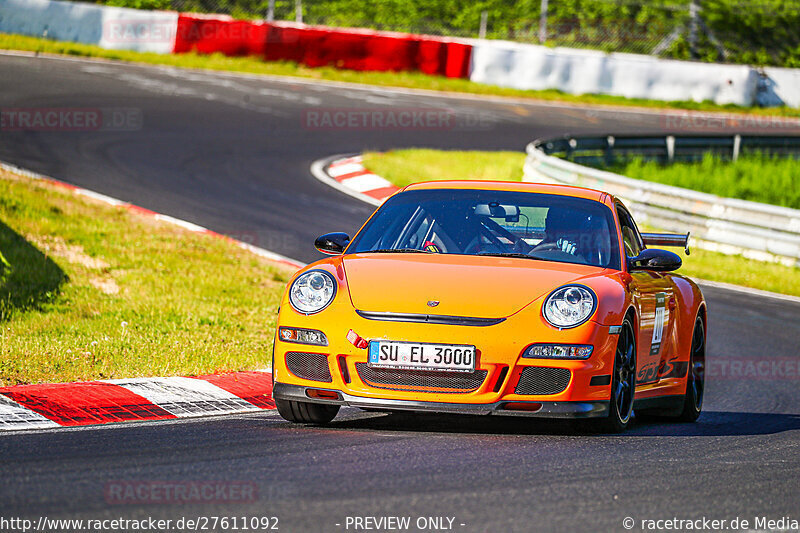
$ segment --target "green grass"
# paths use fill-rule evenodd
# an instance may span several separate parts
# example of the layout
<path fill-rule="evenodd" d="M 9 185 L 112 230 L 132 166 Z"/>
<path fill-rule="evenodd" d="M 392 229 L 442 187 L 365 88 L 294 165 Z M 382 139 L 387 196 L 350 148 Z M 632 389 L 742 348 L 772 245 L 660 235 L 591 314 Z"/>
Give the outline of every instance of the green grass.
<path fill-rule="evenodd" d="M 522 166 L 525 157 L 524 153 L 506 152 L 454 152 L 423 149 L 409 149 L 378 153 L 372 152 L 364 154 L 364 166 L 400 187 L 418 181 L 453 179 L 470 179 L 521 180 Z M 752 260 L 739 256 L 728 255 L 695 248 L 688 258 L 680 251 L 685 263 L 678 273 L 707 280 L 729 283 L 780 293 L 800 296 L 800 268 L 791 267 Z M 796 185 L 792 192 L 797 193 Z"/>
<path fill-rule="evenodd" d="M 366 152 L 363 156 L 364 165 L 373 172 L 383 177 L 392 183 L 401 187 L 415 182 L 457 179 L 505 181 L 520 181 L 522 177 L 522 169 L 526 154 L 518 152 L 445 151 L 428 149 L 403 149 L 386 152 Z"/>
<path fill-rule="evenodd" d="M 701 162 L 693 163 L 675 163 L 671 165 L 662 165 L 656 162 L 636 158 L 624 164 L 612 166 L 609 170 L 629 177 L 681 187 L 714 194 L 725 197 L 730 197 L 800 209 L 800 161 L 761 154 L 753 154 L 741 157 L 735 163 L 710 154 L 706 154 Z"/>
<path fill-rule="evenodd" d="M 478 83 L 463 79 L 456 79 L 411 72 L 363 72 L 338 69 L 331 67 L 310 68 L 291 62 L 266 62 L 253 57 L 228 57 L 220 54 L 202 55 L 195 53 L 168 55 L 116 50 L 106 50 L 95 46 L 16 35 L 0 34 L 0 49 L 89 57 L 185 68 L 305 78 L 332 81 L 358 83 L 378 86 L 416 89 L 551 101 L 579 104 L 681 109 L 716 112 L 732 112 L 759 115 L 800 117 L 800 110 L 786 107 L 764 108 L 751 108 L 732 105 L 718 105 L 711 102 L 667 102 L 655 100 L 635 99 L 605 95 L 573 95 L 554 90 L 533 91 L 497 87 Z"/>
<path fill-rule="evenodd" d="M 205 373 L 269 367 L 276 309 L 290 270 L 269 263 L 227 241 L 187 231 L 87 199 L 48 184 L 0 171 L 0 385 L 161 375 L 193 375 Z"/>

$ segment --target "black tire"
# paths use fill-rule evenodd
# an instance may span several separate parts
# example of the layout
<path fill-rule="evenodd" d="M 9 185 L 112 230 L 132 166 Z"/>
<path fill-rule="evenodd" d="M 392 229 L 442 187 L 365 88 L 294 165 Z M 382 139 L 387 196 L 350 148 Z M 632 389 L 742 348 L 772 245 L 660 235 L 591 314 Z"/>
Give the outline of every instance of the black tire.
<path fill-rule="evenodd" d="M 597 429 L 607 433 L 618 433 L 624 431 L 630 423 L 633 416 L 633 410 L 636 379 L 636 339 L 632 322 L 630 318 L 626 317 L 623 322 L 615 352 L 614 368 L 612 373 L 611 394 L 609 405 L 609 413 L 607 417 L 597 420 Z"/>
<path fill-rule="evenodd" d="M 695 422 L 701 414 L 704 395 L 704 390 L 705 380 L 704 380 L 706 340 L 704 323 L 702 317 L 698 316 L 695 323 L 695 327 L 693 332 L 691 353 L 687 378 L 687 385 L 682 413 L 675 419 L 684 422 Z"/>
<path fill-rule="evenodd" d="M 340 406 L 334 405 L 276 399 L 275 401 L 278 412 L 285 420 L 297 423 L 323 425 L 332 421 L 339 411 Z"/>

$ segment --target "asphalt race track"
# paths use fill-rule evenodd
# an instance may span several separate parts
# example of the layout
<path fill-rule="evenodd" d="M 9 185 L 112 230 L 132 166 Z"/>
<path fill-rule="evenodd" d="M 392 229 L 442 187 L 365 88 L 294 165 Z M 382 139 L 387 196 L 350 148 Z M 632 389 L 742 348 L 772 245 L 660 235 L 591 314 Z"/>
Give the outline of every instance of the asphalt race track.
<path fill-rule="evenodd" d="M 704 413 L 696 425 L 639 422 L 623 436 L 593 435 L 569 424 L 515 419 L 373 414 L 346 408 L 328 428 L 293 427 L 273 413 L 198 420 L 0 435 L 0 516 L 101 518 L 229 516 L 277 516 L 281 531 L 347 531 L 347 516 L 399 516 L 452 517 L 454 532 L 623 530 L 623 519 L 707 518 L 711 519 L 800 518 L 798 447 L 800 443 L 800 395 L 797 346 L 800 339 L 800 304 L 709 287 L 703 289 L 709 302 L 708 378 Z M 122 128 L 93 131 L 0 131 L 1 160 L 202 225 L 306 262 L 319 258 L 312 245 L 314 237 L 328 231 L 355 231 L 372 209 L 316 180 L 308 173 L 311 162 L 328 155 L 413 146 L 444 148 L 522 150 L 529 139 L 568 133 L 656 132 L 676 128 L 676 119 L 648 112 L 591 109 L 480 98 L 457 98 L 299 82 L 73 60 L 0 55 L 0 105 L 1 109 L 54 108 L 95 108 L 130 111 Z M 109 504 L 109 481 L 243 481 L 259 487 L 254 500 L 200 505 Z M 400 110 L 436 110 L 448 116 L 446 126 L 383 129 L 356 127 L 320 128 L 309 118 L 315 113 L 346 109 L 384 114 Z"/>

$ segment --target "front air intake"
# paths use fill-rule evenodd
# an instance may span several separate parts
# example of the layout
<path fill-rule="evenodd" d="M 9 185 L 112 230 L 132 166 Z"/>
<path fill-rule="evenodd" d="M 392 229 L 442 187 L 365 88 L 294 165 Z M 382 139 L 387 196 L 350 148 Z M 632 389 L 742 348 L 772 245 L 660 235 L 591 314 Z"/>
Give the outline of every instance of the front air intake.
<path fill-rule="evenodd" d="M 373 387 L 392 390 L 449 393 L 468 393 L 477 390 L 484 381 L 487 375 L 487 370 L 477 370 L 471 373 L 436 371 L 402 370 L 373 368 L 364 363 L 356 363 L 356 369 L 359 376 L 364 383 Z"/>
<path fill-rule="evenodd" d="M 329 367 L 327 355 L 319 354 L 296 352 L 288 352 L 286 355 L 286 364 L 290 372 L 299 378 L 316 381 L 325 382 L 332 382 L 332 378 Z"/>
<path fill-rule="evenodd" d="M 550 395 L 560 393 L 567 389 L 571 376 L 570 370 L 561 368 L 533 367 L 526 367 L 522 372 L 515 390 L 515 394 L 526 395 Z"/>

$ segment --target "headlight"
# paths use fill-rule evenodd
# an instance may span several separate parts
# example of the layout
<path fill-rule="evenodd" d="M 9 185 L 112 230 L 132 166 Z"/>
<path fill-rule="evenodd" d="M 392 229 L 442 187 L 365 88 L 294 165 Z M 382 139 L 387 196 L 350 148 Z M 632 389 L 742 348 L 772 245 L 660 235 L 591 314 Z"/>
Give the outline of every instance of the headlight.
<path fill-rule="evenodd" d="M 289 293 L 289 299 L 292 306 L 295 310 L 303 314 L 311 314 L 319 312 L 328 306 L 335 296 L 337 283 L 333 276 L 328 272 L 321 270 L 312 270 L 299 276 L 292 284 Z"/>
<path fill-rule="evenodd" d="M 545 301 L 543 312 L 545 319 L 553 326 L 559 328 L 570 328 L 578 326 L 588 320 L 596 308 L 596 297 L 590 289 L 579 285 L 568 285 L 555 290 Z"/>

